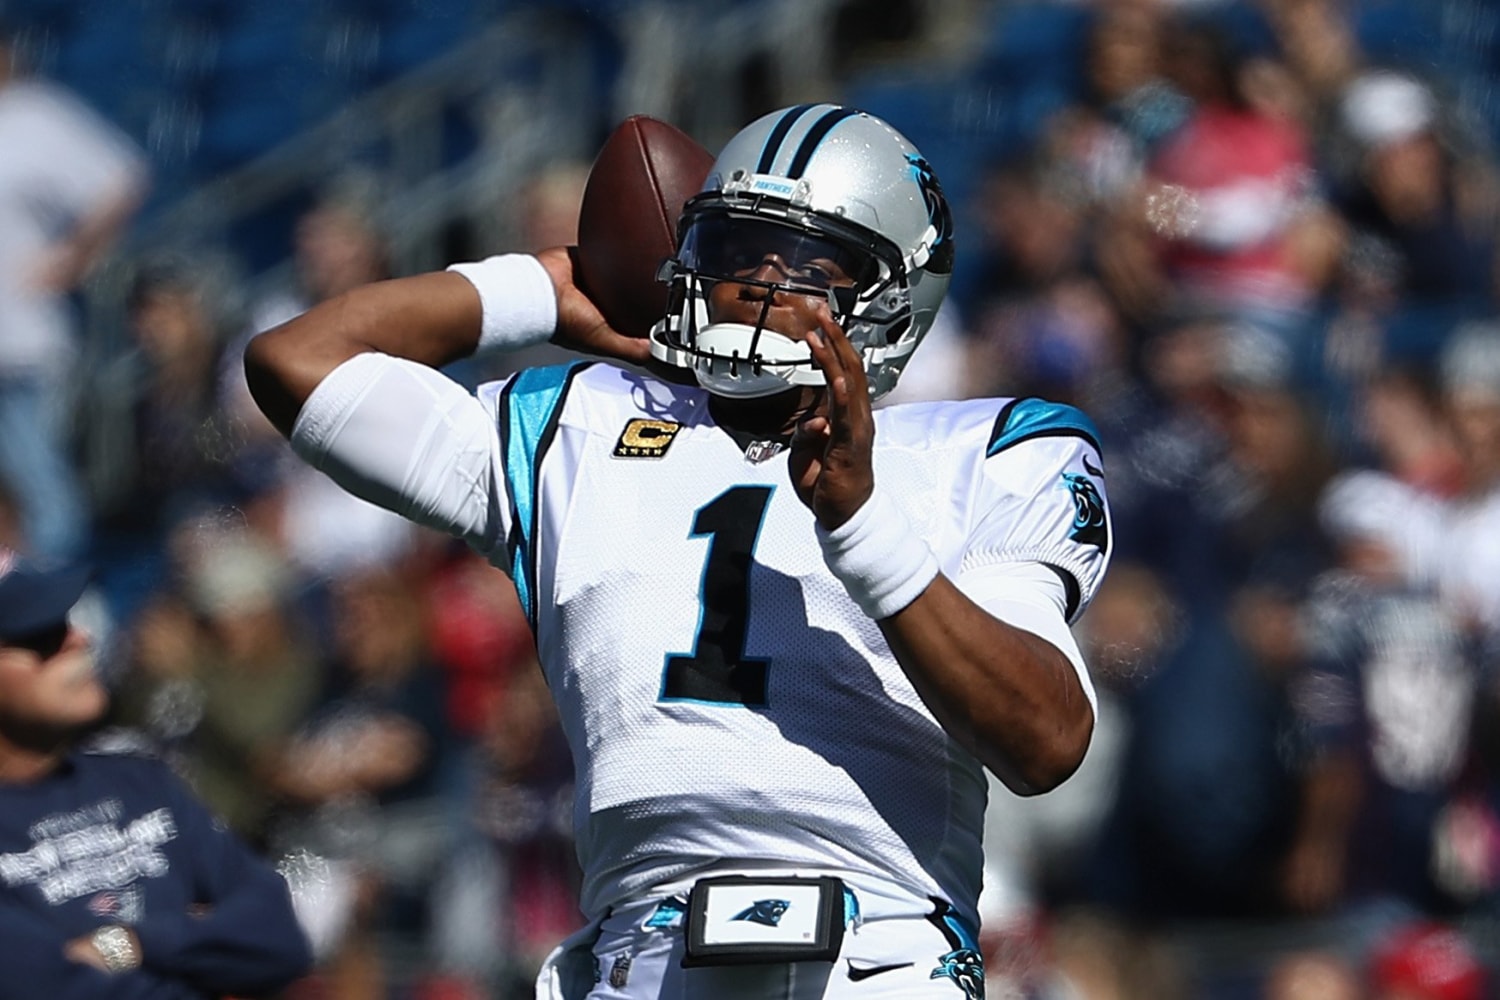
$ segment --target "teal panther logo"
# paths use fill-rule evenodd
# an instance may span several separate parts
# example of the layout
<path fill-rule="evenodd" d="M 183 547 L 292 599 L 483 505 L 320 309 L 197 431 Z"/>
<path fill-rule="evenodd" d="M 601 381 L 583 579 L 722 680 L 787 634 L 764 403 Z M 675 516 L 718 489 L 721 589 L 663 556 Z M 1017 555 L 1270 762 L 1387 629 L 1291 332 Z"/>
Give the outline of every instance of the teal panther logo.
<path fill-rule="evenodd" d="M 1108 546 L 1108 527 L 1103 499 L 1095 482 L 1088 476 L 1076 473 L 1064 472 L 1062 486 L 1070 492 L 1074 505 L 1074 517 L 1070 538 L 1085 544 L 1092 544 L 1103 550 Z"/>
<path fill-rule="evenodd" d="M 920 155 L 909 153 L 906 157 L 911 174 L 918 187 L 935 233 L 932 249 L 933 257 L 926 268 L 944 273 L 951 269 L 954 225 L 950 207 L 930 163 Z"/>
<path fill-rule="evenodd" d="M 930 979 L 949 978 L 963 991 L 965 1000 L 984 1000 L 984 974 L 983 959 L 979 953 L 971 949 L 962 948 L 950 952 L 940 957 L 938 967 L 931 972 Z"/>

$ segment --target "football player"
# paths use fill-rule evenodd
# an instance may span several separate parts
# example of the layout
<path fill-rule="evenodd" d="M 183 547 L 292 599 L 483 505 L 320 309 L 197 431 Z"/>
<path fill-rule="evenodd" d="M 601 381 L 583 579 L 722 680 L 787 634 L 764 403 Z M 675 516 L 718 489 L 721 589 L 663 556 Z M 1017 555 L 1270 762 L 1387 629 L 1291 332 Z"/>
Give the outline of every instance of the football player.
<path fill-rule="evenodd" d="M 647 342 L 618 335 L 575 285 L 566 249 L 499 257 L 356 290 L 254 340 L 246 361 L 257 400 L 302 457 L 360 496 L 460 537 L 513 576 L 570 743 L 578 778 L 575 820 L 588 926 L 556 951 L 537 981 L 541 997 L 981 997 L 984 973 L 976 942 L 987 768 L 1023 795 L 1051 790 L 1079 766 L 1093 730 L 1094 692 L 1069 628 L 1097 590 L 1111 544 L 1097 434 L 1080 411 L 1035 399 L 993 399 L 872 408 L 871 399 L 890 389 L 934 319 L 953 268 L 952 216 L 931 167 L 905 138 L 874 116 L 831 105 L 804 105 L 765 115 L 732 138 L 682 215 L 678 254 L 661 269 L 673 302 Z M 436 369 L 468 354 L 549 339 L 649 369 L 588 361 L 525 371 L 469 394 Z"/>

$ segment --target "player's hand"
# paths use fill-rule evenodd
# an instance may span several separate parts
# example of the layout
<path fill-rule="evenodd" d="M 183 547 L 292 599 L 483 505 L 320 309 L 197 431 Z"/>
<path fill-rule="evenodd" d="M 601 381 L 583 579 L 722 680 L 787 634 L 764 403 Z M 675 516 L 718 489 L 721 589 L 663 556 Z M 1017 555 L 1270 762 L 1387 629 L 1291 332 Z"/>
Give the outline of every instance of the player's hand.
<path fill-rule="evenodd" d="M 824 373 L 827 384 L 823 402 L 800 422 L 794 435 L 789 456 L 789 471 L 799 499 L 812 510 L 822 528 L 833 530 L 849 519 L 873 493 L 873 460 L 874 420 L 863 360 L 823 303 L 817 309 L 818 327 L 807 339 L 812 356 Z"/>
<path fill-rule="evenodd" d="M 591 300 L 578 287 L 575 280 L 576 247 L 555 247 L 536 253 L 537 258 L 550 275 L 557 294 L 558 306 L 557 330 L 551 339 L 553 343 L 579 352 L 613 358 L 633 364 L 644 364 L 650 357 L 648 340 L 626 335 L 612 328 Z"/>

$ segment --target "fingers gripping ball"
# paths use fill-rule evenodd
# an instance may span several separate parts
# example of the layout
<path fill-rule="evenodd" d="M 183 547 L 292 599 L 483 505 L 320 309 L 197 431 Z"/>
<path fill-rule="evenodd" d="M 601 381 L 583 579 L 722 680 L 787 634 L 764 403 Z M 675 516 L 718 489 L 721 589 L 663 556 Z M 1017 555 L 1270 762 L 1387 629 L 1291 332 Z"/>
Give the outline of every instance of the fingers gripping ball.
<path fill-rule="evenodd" d="M 644 338 L 666 310 L 668 289 L 655 278 L 660 264 L 676 252 L 676 228 L 684 201 L 698 193 L 714 161 L 713 155 L 685 133 L 670 124 L 638 114 L 625 119 L 607 139 L 594 162 L 583 194 L 578 229 L 577 276 L 580 286 L 616 330 Z"/>

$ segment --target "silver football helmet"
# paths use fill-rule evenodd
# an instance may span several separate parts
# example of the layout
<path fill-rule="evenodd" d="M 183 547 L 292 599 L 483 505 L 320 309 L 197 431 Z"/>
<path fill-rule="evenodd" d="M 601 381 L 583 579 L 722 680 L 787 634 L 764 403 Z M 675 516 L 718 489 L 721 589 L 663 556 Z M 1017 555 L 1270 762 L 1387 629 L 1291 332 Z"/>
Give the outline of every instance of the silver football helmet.
<path fill-rule="evenodd" d="M 739 132 L 723 148 L 700 193 L 686 203 L 679 223 L 677 255 L 663 264 L 659 279 L 671 284 L 670 306 L 651 334 L 652 355 L 668 364 L 693 370 L 702 387 L 725 396 L 756 397 L 825 381 L 806 344 L 763 327 L 773 297 L 768 294 L 758 323 L 710 322 L 707 295 L 715 283 L 726 279 L 783 293 L 822 296 L 862 357 L 873 397 L 891 390 L 912 353 L 931 326 L 949 283 L 953 262 L 952 217 L 936 177 L 918 150 L 887 123 L 863 112 L 828 104 L 807 104 L 767 114 Z"/>

